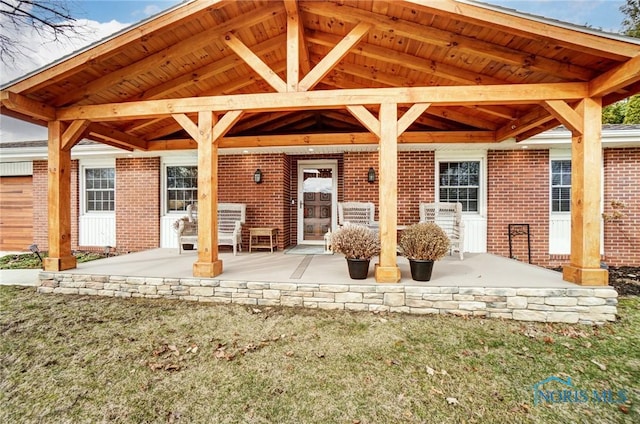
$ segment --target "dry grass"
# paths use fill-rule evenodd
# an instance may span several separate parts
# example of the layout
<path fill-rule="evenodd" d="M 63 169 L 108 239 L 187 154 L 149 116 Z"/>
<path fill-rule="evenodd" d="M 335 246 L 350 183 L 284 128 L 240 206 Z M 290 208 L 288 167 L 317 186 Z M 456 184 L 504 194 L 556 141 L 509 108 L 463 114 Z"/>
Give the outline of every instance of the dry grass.
<path fill-rule="evenodd" d="M 37 294 L 31 289 L 0 287 L 1 370 L 0 421 L 14 423 L 141 422 L 228 423 L 418 423 L 429 422 L 504 423 L 533 422 L 639 422 L 640 382 L 640 302 L 637 297 L 620 300 L 621 321 L 602 327 L 536 324 L 440 316 L 411 316 L 198 304 L 174 301 L 97 298 Z M 625 389 L 630 399 L 623 405 L 587 403 L 534 406 L 532 385 L 552 375 L 573 377 L 574 385 L 584 389 Z M 450 405 L 446 398 L 454 398 L 459 403 Z"/>

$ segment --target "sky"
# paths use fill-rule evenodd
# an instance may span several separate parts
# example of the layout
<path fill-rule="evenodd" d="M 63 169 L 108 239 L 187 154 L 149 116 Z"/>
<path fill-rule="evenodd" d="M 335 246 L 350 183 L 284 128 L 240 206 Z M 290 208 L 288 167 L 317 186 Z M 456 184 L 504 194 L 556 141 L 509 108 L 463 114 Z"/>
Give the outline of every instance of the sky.
<path fill-rule="evenodd" d="M 62 45 L 40 40 L 34 31 L 21 31 L 18 36 L 30 49 L 27 56 L 12 68 L 0 63 L 0 85 L 6 84 L 81 48 L 180 3 L 183 0 L 69 0 L 73 7 L 74 18 L 86 28 L 83 37 L 71 39 Z M 608 32 L 619 33 L 624 16 L 619 10 L 621 5 L 625 4 L 625 0 L 487 0 L 482 2 L 579 25 L 585 25 Z M 11 118 L 0 116 L 0 142 L 46 139 L 47 135 L 45 128 L 23 123 Z"/>

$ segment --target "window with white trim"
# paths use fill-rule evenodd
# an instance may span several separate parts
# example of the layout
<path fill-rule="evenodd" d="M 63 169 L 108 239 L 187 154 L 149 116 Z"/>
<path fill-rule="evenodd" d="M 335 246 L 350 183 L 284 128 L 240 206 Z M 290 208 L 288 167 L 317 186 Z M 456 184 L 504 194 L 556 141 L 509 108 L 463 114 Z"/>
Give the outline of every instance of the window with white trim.
<path fill-rule="evenodd" d="M 115 210 L 115 168 L 110 167 L 106 168 L 84 168 L 85 204 L 85 212 L 110 212 Z"/>
<path fill-rule="evenodd" d="M 551 212 L 571 212 L 571 160 L 551 160 Z"/>
<path fill-rule="evenodd" d="M 185 212 L 188 205 L 197 201 L 197 166 L 166 166 L 166 204 L 167 212 Z"/>
<path fill-rule="evenodd" d="M 479 212 L 480 186 L 480 161 L 439 161 L 438 166 L 439 190 L 439 202 L 460 202 L 464 212 Z"/>

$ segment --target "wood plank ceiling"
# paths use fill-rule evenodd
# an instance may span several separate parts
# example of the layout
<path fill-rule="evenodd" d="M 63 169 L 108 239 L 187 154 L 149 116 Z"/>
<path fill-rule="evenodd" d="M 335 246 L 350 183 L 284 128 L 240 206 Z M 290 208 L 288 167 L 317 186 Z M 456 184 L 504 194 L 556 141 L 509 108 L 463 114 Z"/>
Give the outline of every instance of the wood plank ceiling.
<path fill-rule="evenodd" d="M 468 2 L 440 1 L 381 1 L 361 0 L 307 1 L 285 0 L 222 1 L 200 0 L 186 3 L 53 66 L 3 88 L 4 92 L 19 94 L 21 102 L 33 103 L 32 107 L 16 108 L 8 94 L 3 95 L 2 113 L 45 125 L 46 118 L 24 110 L 51 108 L 55 111 L 74 106 L 122 103 L 134 101 L 284 92 L 292 80 L 287 74 L 287 55 L 299 55 L 298 79 L 294 81 L 310 91 L 367 88 L 469 86 L 587 82 L 640 54 L 639 44 L 532 20 Z M 502 141 L 513 136 L 520 141 L 559 124 L 546 104 L 530 103 L 502 105 L 433 105 L 422 112 L 405 134 L 429 142 L 447 132 L 453 141 Z M 230 139 L 302 134 L 367 134 L 367 128 L 345 107 L 341 108 L 245 113 L 225 136 Z M 184 142 L 189 136 L 175 119 L 167 115 L 90 124 L 88 138 L 124 148 L 157 149 L 171 147 L 193 147 Z M 637 77 L 604 94 L 604 105 L 640 91 Z M 287 43 L 288 20 L 300 22 L 300 50 L 293 53 Z M 312 77 L 314 72 L 324 74 L 316 84 Z M 400 105 L 400 117 L 412 105 Z M 375 116 L 377 108 L 367 106 Z"/>

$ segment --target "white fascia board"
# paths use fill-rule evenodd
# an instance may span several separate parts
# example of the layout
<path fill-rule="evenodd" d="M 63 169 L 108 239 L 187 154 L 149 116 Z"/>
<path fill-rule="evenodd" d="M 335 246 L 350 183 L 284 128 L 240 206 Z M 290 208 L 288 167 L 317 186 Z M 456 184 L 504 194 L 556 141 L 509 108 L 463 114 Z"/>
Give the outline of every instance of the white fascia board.
<path fill-rule="evenodd" d="M 572 135 L 570 131 L 566 130 L 552 130 L 537 135 L 519 143 L 518 146 L 522 147 L 526 146 L 534 148 L 555 147 L 570 147 Z M 625 147 L 640 147 L 640 129 L 631 129 L 627 130 L 615 129 L 603 129 L 601 137 L 604 148 Z"/>

